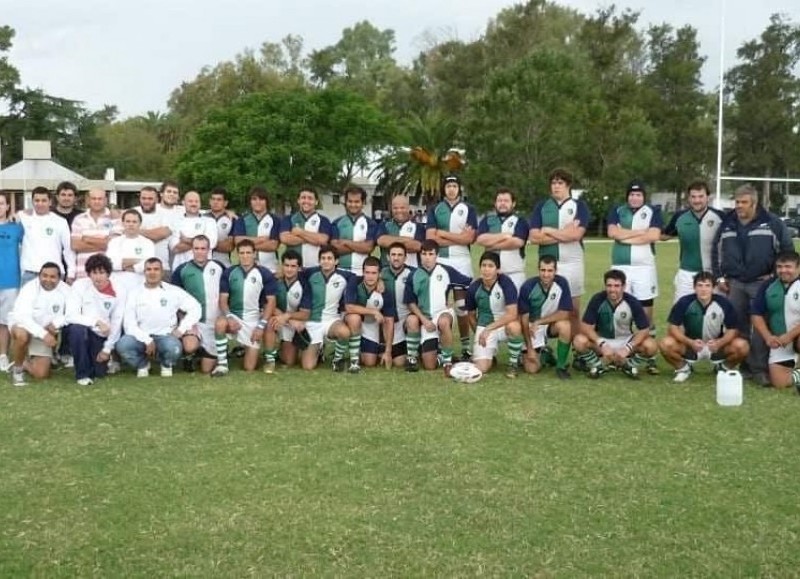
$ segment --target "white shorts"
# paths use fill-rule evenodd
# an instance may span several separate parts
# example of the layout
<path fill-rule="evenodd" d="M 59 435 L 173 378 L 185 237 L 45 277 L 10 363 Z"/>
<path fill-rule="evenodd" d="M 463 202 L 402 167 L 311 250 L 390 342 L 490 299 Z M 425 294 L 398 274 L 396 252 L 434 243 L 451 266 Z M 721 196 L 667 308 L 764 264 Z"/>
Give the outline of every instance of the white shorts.
<path fill-rule="evenodd" d="M 584 288 L 585 268 L 583 263 L 565 263 L 559 262 L 557 265 L 557 274 L 562 276 L 567 280 L 572 297 L 581 297 L 584 293 Z"/>
<path fill-rule="evenodd" d="M 788 361 L 796 361 L 796 352 L 793 344 L 789 344 L 789 345 L 777 348 L 770 348 L 768 363 L 771 364 L 776 364 Z"/>
<path fill-rule="evenodd" d="M 511 280 L 514 284 L 518 292 L 526 280 L 526 276 L 524 272 L 517 272 L 513 273 L 505 273 Z"/>
<path fill-rule="evenodd" d="M 46 357 L 51 359 L 53 352 L 51 347 L 46 345 L 42 339 L 31 335 L 31 338 L 28 347 L 28 356 Z"/>
<path fill-rule="evenodd" d="M 549 324 L 546 324 L 537 326 L 537 331 L 531 337 L 532 344 L 534 349 L 537 349 L 546 346 L 549 336 L 548 337 Z"/>
<path fill-rule="evenodd" d="M 366 339 L 376 343 L 380 343 L 382 325 L 375 322 L 368 322 L 362 321 L 362 325 L 361 332 L 362 339 Z"/>
<path fill-rule="evenodd" d="M 433 315 L 430 319 L 437 328 L 432 332 L 427 331 L 423 325 L 421 328 L 421 343 L 424 343 L 430 339 L 439 339 L 438 325 L 438 321 L 441 316 L 445 314 L 449 314 L 451 318 L 451 322 L 456 319 L 452 308 L 447 308 Z"/>
<path fill-rule="evenodd" d="M 439 257 L 437 261 L 442 264 L 452 267 L 461 273 L 473 279 L 473 270 L 471 258 L 466 257 L 462 258 Z"/>
<path fill-rule="evenodd" d="M 476 327 L 472 356 L 474 360 L 479 360 L 492 359 L 496 353 L 500 342 L 508 341 L 504 328 L 499 328 L 491 332 L 487 337 L 486 346 L 480 346 L 478 339 L 486 327 L 481 326 Z"/>
<path fill-rule="evenodd" d="M 295 334 L 295 330 L 292 326 L 287 324 L 280 328 L 280 340 L 286 342 L 291 342 L 294 338 Z"/>
<path fill-rule="evenodd" d="M 228 338 L 235 341 L 240 345 L 246 348 L 260 348 L 261 344 L 252 343 L 251 337 L 253 332 L 256 328 L 258 321 L 247 322 L 235 316 L 234 319 L 239 322 L 241 326 L 236 334 L 228 334 Z"/>
<path fill-rule="evenodd" d="M 306 329 L 310 336 L 312 345 L 323 344 L 325 339 L 328 335 L 333 324 L 342 320 L 338 318 L 331 319 L 317 322 L 311 321 L 306 322 Z"/>
<path fill-rule="evenodd" d="M 216 341 L 214 325 L 211 324 L 200 322 L 194 326 L 201 346 L 205 352 L 212 356 L 216 356 Z"/>
<path fill-rule="evenodd" d="M 0 290 L 0 325 L 8 325 L 9 321 L 9 315 L 13 307 L 19 292 L 19 288 L 9 288 Z"/>
<path fill-rule="evenodd" d="M 401 321 L 396 320 L 394 327 L 393 340 L 392 345 L 402 343 L 406 341 L 406 335 L 404 326 L 405 320 Z"/>
<path fill-rule="evenodd" d="M 604 346 L 608 346 L 613 350 L 617 350 L 622 348 L 626 346 L 631 340 L 633 336 L 625 338 L 611 339 L 604 339 Z"/>
<path fill-rule="evenodd" d="M 674 286 L 674 297 L 673 304 L 677 302 L 680 298 L 694 293 L 694 286 L 693 279 L 697 272 L 692 272 L 685 270 L 679 269 L 676 273 L 673 280 Z"/>
<path fill-rule="evenodd" d="M 628 266 L 612 265 L 610 269 L 615 269 L 625 273 L 627 281 L 626 291 L 632 295 L 638 300 L 648 300 L 656 298 L 658 294 L 657 272 L 655 266 Z"/>

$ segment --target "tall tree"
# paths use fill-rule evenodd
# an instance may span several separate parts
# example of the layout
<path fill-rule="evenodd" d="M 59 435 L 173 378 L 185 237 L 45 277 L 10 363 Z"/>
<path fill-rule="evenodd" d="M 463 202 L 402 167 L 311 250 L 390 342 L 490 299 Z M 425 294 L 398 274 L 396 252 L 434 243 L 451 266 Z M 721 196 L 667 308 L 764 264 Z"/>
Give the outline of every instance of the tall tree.
<path fill-rule="evenodd" d="M 727 127 L 734 137 L 728 158 L 733 173 L 767 177 L 783 176 L 790 170 L 798 171 L 796 149 L 799 143 L 796 132 L 800 119 L 800 79 L 794 74 L 800 61 L 800 26 L 792 24 L 780 15 L 773 15 L 768 26 L 758 39 L 744 43 L 736 52 L 741 62 L 726 74 L 726 88 L 732 100 L 731 114 L 727 117 Z M 762 200 L 768 207 L 770 198 L 766 193 Z M 770 189 L 767 182 L 765 193 Z"/>

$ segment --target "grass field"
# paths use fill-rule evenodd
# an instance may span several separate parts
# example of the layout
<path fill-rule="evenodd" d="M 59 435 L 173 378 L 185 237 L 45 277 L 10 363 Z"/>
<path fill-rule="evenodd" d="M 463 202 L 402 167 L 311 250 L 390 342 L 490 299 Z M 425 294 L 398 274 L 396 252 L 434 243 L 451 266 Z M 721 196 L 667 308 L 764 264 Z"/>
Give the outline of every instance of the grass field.
<path fill-rule="evenodd" d="M 0 402 L 0 576 L 417 576 L 800 576 L 797 429 L 800 399 L 792 393 L 746 386 L 744 406 L 724 409 L 715 405 L 713 381 L 705 369 L 685 384 L 673 385 L 663 363 L 664 375 L 633 382 L 612 374 L 594 383 L 578 377 L 561 383 L 549 372 L 512 381 L 495 374 L 470 387 L 445 381 L 439 372 L 412 374 L 375 370 L 351 377 L 321 369 L 313 372 L 283 371 L 273 377 L 235 372 L 221 380 L 177 373 L 171 381 L 121 374 L 81 390 L 64 370 L 52 380 L 22 389 L 3 387 Z M 675 244 L 660 244 L 662 302 L 656 306 L 659 320 L 666 316 L 676 258 Z M 598 291 L 610 248 L 604 243 L 587 244 L 590 290 Z"/>

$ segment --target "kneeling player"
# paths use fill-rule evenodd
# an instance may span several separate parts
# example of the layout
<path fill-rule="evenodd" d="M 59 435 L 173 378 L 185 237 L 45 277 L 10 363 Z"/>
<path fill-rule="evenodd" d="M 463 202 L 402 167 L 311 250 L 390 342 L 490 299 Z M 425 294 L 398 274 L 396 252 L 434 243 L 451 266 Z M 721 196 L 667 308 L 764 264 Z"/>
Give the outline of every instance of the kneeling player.
<path fill-rule="evenodd" d="M 270 374 L 274 372 L 276 351 L 275 344 L 275 333 L 268 328 L 268 320 L 273 316 L 276 304 L 276 280 L 270 271 L 256 264 L 255 244 L 250 239 L 243 239 L 236 244 L 239 264 L 225 270 L 220 281 L 220 316 L 216 321 L 215 332 L 217 364 L 212 372 L 211 376 L 222 376 L 228 373 L 228 339 L 235 339 L 245 350 L 242 367 L 247 371 L 255 370 L 262 344 L 266 350 L 264 372 Z"/>
<path fill-rule="evenodd" d="M 379 354 L 386 368 L 392 368 L 392 350 L 391 345 L 394 334 L 395 300 L 392 290 L 380 282 L 380 260 L 372 255 L 363 261 L 363 276 L 355 276 L 349 280 L 345 294 L 345 321 L 351 333 L 351 340 L 358 336 L 360 340 L 361 362 L 365 367 L 377 366 Z M 358 364 L 351 361 L 350 372 L 358 372 Z M 380 343 L 383 338 L 383 347 Z"/>
<path fill-rule="evenodd" d="M 649 320 L 638 299 L 625 292 L 626 276 L 624 272 L 612 269 L 604 274 L 605 290 L 594 295 L 590 301 L 582 318 L 581 331 L 573 340 L 573 345 L 578 355 L 587 364 L 589 378 L 599 378 L 606 370 L 606 364 L 612 364 L 621 369 L 629 378 L 638 379 L 638 365 L 644 363 L 649 365 L 657 351 L 657 344 L 649 335 Z M 638 330 L 633 332 L 634 323 Z"/>
<path fill-rule="evenodd" d="M 306 329 L 306 322 L 309 318 L 311 306 L 311 292 L 305 280 L 300 273 L 302 266 L 302 259 L 299 253 L 292 249 L 284 251 L 281 260 L 281 277 L 277 284 L 277 301 L 275 313 L 269 322 L 270 328 L 278 334 L 280 341 L 279 355 L 282 362 L 288 366 L 293 366 L 298 362 L 299 352 L 310 346 L 310 336 Z"/>
<path fill-rule="evenodd" d="M 391 289 L 395 298 L 395 304 L 396 314 L 394 322 L 394 333 L 391 350 L 394 367 L 403 367 L 406 363 L 407 350 L 406 335 L 406 321 L 409 315 L 408 307 L 403 303 L 403 299 L 406 283 L 414 268 L 407 265 L 406 260 L 407 253 L 405 246 L 401 243 L 392 243 L 388 249 L 388 258 L 389 264 L 381 270 L 381 278 L 387 288 Z"/>
<path fill-rule="evenodd" d="M 723 296 L 714 294 L 714 278 L 710 272 L 701 272 L 694 275 L 693 281 L 694 293 L 681 298 L 673 305 L 668 318 L 668 335 L 663 338 L 660 344 L 662 355 L 675 370 L 674 382 L 681 383 L 686 381 L 692 373 L 694 362 L 706 359 L 711 360 L 716 370 L 733 370 L 748 356 L 749 344 L 743 339 L 738 337 L 736 312 L 728 299 Z"/>
<path fill-rule="evenodd" d="M 469 313 L 470 325 L 474 332 L 473 363 L 484 373 L 489 371 L 500 342 L 507 342 L 509 355 L 506 377 L 515 378 L 518 372 L 519 358 L 523 343 L 521 328 L 518 318 L 517 303 L 517 290 L 511 278 L 499 272 L 500 262 L 499 254 L 492 252 L 485 252 L 480 259 L 480 278 L 471 283 L 467 290 L 466 308 Z"/>
<path fill-rule="evenodd" d="M 539 258 L 539 275 L 528 280 L 521 287 L 518 302 L 518 307 L 523 329 L 527 329 L 528 350 L 524 358 L 524 370 L 529 373 L 536 373 L 545 365 L 555 362 L 557 377 L 562 380 L 571 378 L 567 368 L 571 339 L 571 313 L 573 301 L 567 279 L 557 274 L 557 260 L 552 256 L 546 255 Z M 555 360 L 551 351 L 547 345 L 548 338 L 558 337 Z"/>
<path fill-rule="evenodd" d="M 777 388 L 783 388 L 794 385 L 800 394 L 800 369 L 795 369 L 796 355 L 800 350 L 800 255 L 793 251 L 779 253 L 776 259 L 777 279 L 767 281 L 761 286 L 752 303 L 751 318 L 753 327 L 764 339 L 769 349 L 769 371 L 770 383 Z"/>

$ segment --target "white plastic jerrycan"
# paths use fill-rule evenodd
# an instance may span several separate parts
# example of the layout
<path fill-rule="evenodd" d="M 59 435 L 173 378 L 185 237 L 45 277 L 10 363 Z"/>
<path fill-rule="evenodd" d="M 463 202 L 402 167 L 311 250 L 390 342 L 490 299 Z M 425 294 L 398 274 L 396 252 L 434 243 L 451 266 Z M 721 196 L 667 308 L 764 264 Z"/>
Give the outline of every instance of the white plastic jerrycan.
<path fill-rule="evenodd" d="M 720 371 L 716 377 L 716 401 L 721 406 L 740 406 L 743 401 L 743 379 L 741 373 L 736 370 L 731 370 L 727 371 Z"/>

